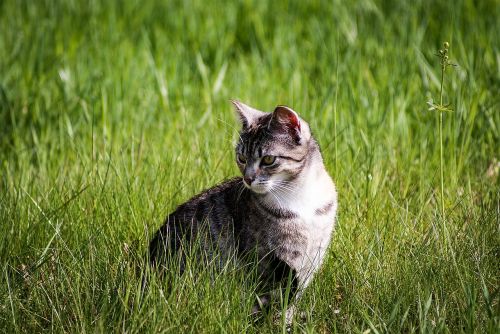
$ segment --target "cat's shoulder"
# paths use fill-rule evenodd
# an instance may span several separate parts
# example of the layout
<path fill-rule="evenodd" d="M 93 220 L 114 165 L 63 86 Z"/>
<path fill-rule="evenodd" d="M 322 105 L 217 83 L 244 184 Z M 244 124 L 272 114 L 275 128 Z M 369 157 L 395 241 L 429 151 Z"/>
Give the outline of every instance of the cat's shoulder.
<path fill-rule="evenodd" d="M 217 184 L 214 186 L 205 189 L 200 192 L 192 197 L 186 202 L 179 206 L 180 207 L 197 204 L 198 202 L 210 199 L 211 197 L 224 196 L 231 196 L 236 193 L 244 187 L 241 177 L 235 177 Z"/>

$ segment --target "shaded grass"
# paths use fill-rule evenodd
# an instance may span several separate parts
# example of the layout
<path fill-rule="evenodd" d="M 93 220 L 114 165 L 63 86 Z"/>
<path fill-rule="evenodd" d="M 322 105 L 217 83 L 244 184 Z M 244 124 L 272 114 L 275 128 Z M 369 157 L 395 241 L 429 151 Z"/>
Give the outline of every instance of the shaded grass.
<path fill-rule="evenodd" d="M 255 325 L 247 316 L 254 292 L 241 273 L 228 271 L 214 282 L 209 276 L 179 278 L 174 294 L 161 294 L 166 283 L 153 277 L 152 289 L 141 292 L 142 255 L 152 234 L 170 210 L 204 188 L 237 174 L 232 148 L 238 130 L 228 99 L 237 98 L 268 111 L 278 104 L 289 104 L 309 121 L 322 149 L 326 164 L 337 184 L 340 202 L 339 223 L 327 261 L 299 306 L 309 317 L 293 326 L 299 332 L 342 332 L 494 332 L 499 330 L 499 174 L 487 176 L 487 171 L 499 158 L 499 93 L 497 4 L 493 1 L 425 2 L 289 2 L 271 3 L 244 1 L 221 5 L 216 2 L 53 2 L 1 1 L 0 6 L 0 232 L 1 283 L 0 288 L 0 327 L 7 332 L 57 331 L 131 331 L 257 332 L 281 330 L 267 321 Z M 437 117 L 424 103 L 439 90 L 439 67 L 434 53 L 445 39 L 450 41 L 453 60 L 461 66 L 448 77 L 445 99 L 453 104 L 455 112 L 444 117 L 446 234 L 442 227 L 439 198 L 439 142 L 436 131 Z"/>

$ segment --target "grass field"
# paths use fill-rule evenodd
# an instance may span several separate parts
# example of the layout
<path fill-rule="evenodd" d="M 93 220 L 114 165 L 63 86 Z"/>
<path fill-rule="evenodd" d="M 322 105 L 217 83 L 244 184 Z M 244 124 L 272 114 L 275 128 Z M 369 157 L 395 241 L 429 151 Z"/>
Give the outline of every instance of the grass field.
<path fill-rule="evenodd" d="M 173 280 L 173 292 L 165 288 L 166 283 L 144 268 L 143 256 L 149 240 L 169 211 L 196 193 L 238 173 L 232 150 L 239 129 L 229 99 L 236 98 L 269 112 L 278 104 L 290 105 L 311 124 L 339 193 L 338 225 L 325 265 L 298 305 L 307 317 L 294 323 L 292 330 L 323 333 L 500 332 L 500 183 L 498 175 L 500 155 L 500 6 L 498 1 L 231 1 L 30 1 L 0 0 L 0 332 L 195 332 L 279 332 L 287 329 L 266 319 L 254 324 L 247 315 L 254 299 L 252 282 L 241 272 L 228 268 L 215 278 L 205 271 Z M 446 71 L 443 99 L 455 110 L 443 117 L 444 216 L 441 204 L 439 113 L 428 110 L 427 100 L 439 101 L 441 71 L 436 53 L 444 41 L 450 41 L 450 60 L 460 66 Z M 148 290 L 140 291 L 144 271 L 151 283 Z"/>

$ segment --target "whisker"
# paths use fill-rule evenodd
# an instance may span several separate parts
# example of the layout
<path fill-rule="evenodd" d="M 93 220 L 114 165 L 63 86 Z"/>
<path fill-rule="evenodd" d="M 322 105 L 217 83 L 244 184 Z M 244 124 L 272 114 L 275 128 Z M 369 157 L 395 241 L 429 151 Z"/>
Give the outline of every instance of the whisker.
<path fill-rule="evenodd" d="M 290 195 L 295 195 L 297 189 L 294 187 L 287 185 L 276 183 L 275 182 L 274 187 L 284 192 L 285 194 Z"/>
<path fill-rule="evenodd" d="M 277 183 L 273 185 L 282 189 L 286 189 L 288 190 L 295 191 L 296 189 L 296 188 L 291 186 Z"/>
<path fill-rule="evenodd" d="M 279 195 L 282 200 L 286 200 L 287 201 L 295 196 L 294 195 L 294 194 L 288 191 L 284 190 L 278 189 L 279 190 L 274 192 Z"/>
<path fill-rule="evenodd" d="M 278 184 L 291 186 L 293 184 L 289 181 L 283 180 L 273 180 L 273 182 Z"/>
<path fill-rule="evenodd" d="M 279 184 L 285 186 L 296 187 L 294 186 L 290 183 L 291 182 L 281 180 L 274 180 L 273 183 Z"/>
<path fill-rule="evenodd" d="M 240 132 L 241 131 L 237 129 L 234 125 L 230 124 L 222 119 L 221 118 L 217 118 L 217 120 L 223 123 L 228 126 L 234 131 L 237 133 L 241 140 Z"/>
<path fill-rule="evenodd" d="M 281 208 L 283 208 L 284 207 L 279 198 L 278 193 L 277 195 L 274 191 L 270 190 L 270 192 L 274 197 L 278 203 L 278 207 Z"/>
<path fill-rule="evenodd" d="M 245 189 L 245 185 L 242 183 L 240 186 L 239 194 L 238 195 L 236 201 L 238 202 Z"/>

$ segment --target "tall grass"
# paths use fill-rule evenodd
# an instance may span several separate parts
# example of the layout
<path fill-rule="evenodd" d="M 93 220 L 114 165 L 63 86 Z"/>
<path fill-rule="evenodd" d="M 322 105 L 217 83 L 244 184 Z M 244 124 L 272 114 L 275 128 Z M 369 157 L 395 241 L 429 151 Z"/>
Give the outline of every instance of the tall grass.
<path fill-rule="evenodd" d="M 288 104 L 308 120 L 322 148 L 326 165 L 337 184 L 340 203 L 338 224 L 325 265 L 298 305 L 306 320 L 296 319 L 292 330 L 310 332 L 498 332 L 500 327 L 498 258 L 500 253 L 498 159 L 500 114 L 498 110 L 500 91 L 497 5 L 496 1 L 438 1 L 278 2 L 238 1 L 224 4 L 214 1 L 64 1 L 0 1 L 0 329 L 4 332 L 271 332 L 285 330 L 267 317 L 255 323 L 247 314 L 254 301 L 254 285 L 243 272 L 228 267 L 215 277 L 211 271 L 164 280 L 149 270 L 142 259 L 148 242 L 168 212 L 197 192 L 237 173 L 232 146 L 239 130 L 228 100 L 234 97 L 267 111 L 279 104 Z M 444 194 L 447 232 L 441 223 L 439 137 L 425 103 L 440 88 L 439 73 L 433 52 L 447 39 L 459 66 L 448 79 L 444 96 L 455 108 L 443 121 Z M 144 276 L 150 284 L 143 290 Z"/>

